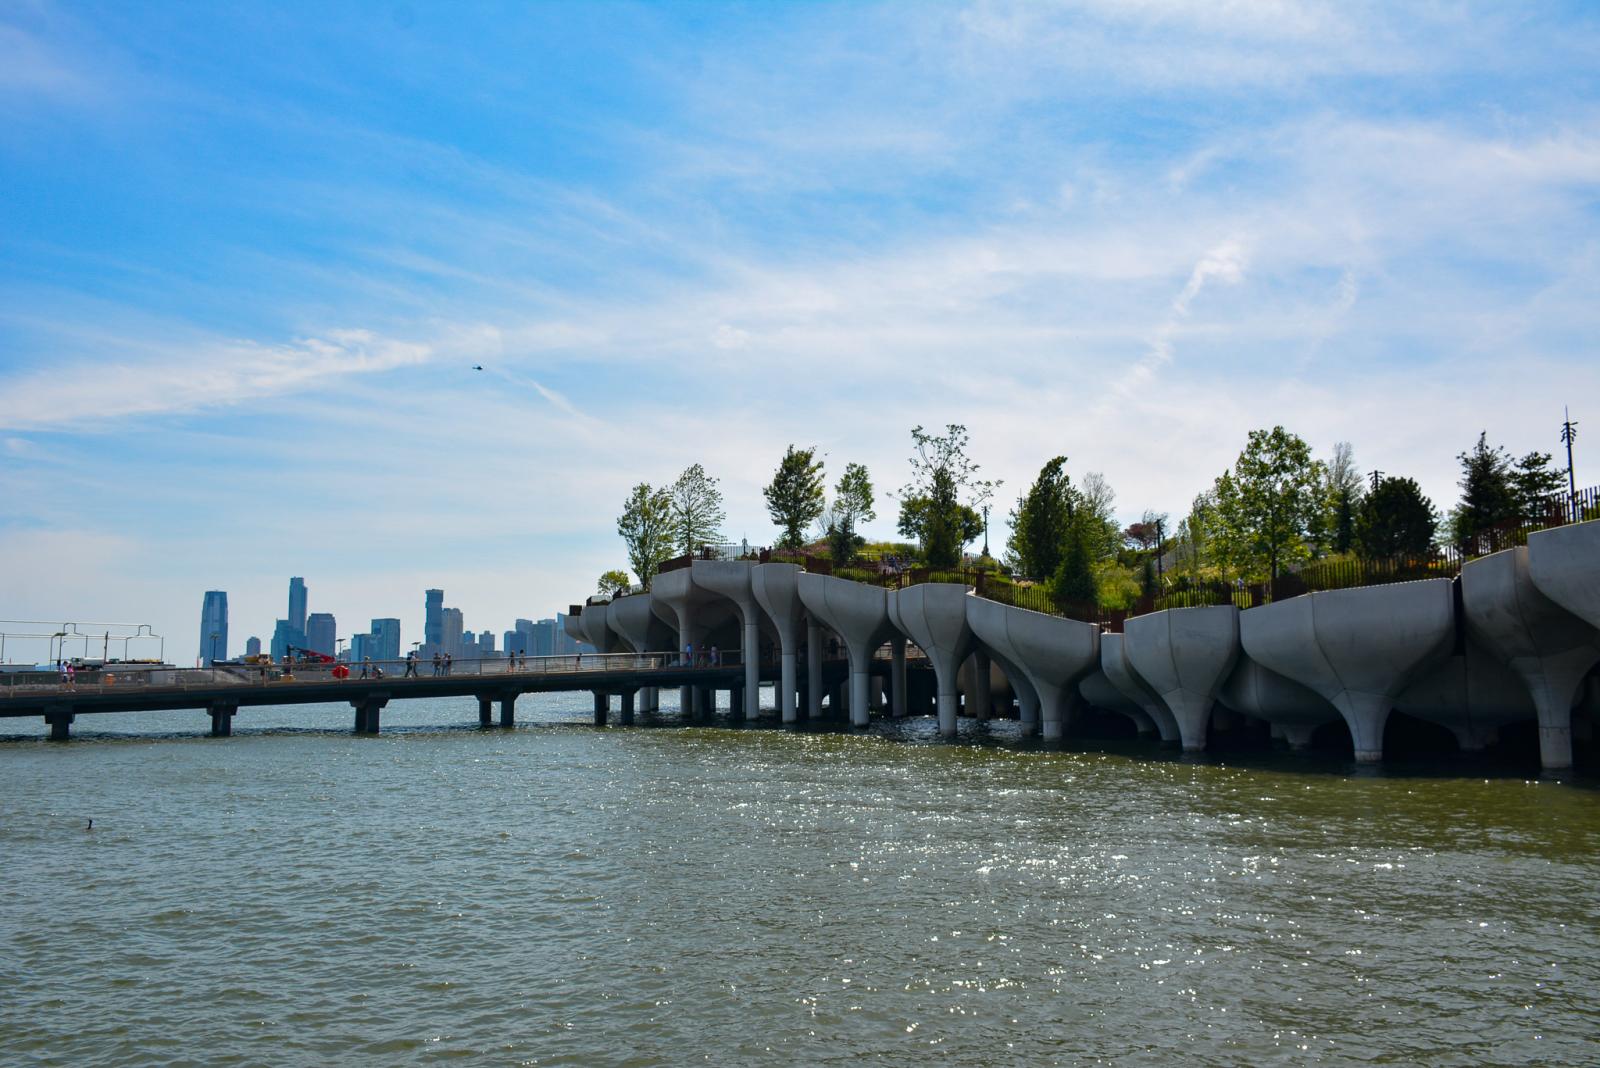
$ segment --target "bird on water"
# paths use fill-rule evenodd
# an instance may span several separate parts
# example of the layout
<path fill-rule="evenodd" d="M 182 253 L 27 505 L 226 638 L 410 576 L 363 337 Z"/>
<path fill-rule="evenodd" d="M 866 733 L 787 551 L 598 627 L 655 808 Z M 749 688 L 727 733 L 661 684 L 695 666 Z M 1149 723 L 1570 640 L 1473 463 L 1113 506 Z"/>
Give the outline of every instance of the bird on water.
<path fill-rule="evenodd" d="M 88 818 L 88 822 L 85 828 L 86 832 L 92 831 L 94 822 L 93 818 Z"/>

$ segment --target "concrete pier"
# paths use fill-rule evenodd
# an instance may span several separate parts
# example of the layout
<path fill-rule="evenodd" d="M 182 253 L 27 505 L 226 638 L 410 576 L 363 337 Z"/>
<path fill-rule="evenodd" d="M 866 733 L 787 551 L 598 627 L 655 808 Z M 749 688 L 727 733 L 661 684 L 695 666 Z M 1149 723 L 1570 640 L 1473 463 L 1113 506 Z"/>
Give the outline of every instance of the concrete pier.
<path fill-rule="evenodd" d="M 380 733 L 381 712 L 388 702 L 388 695 L 378 694 L 368 694 L 351 701 L 354 712 L 354 733 L 375 735 Z"/>
<path fill-rule="evenodd" d="M 214 702 L 208 709 L 210 721 L 210 736 L 215 737 L 232 737 L 232 721 L 238 709 L 237 702 Z"/>
<path fill-rule="evenodd" d="M 801 629 L 804 617 L 804 606 L 798 591 L 799 565 L 785 563 L 768 563 L 751 568 L 751 588 L 755 599 L 775 627 L 779 641 L 780 673 L 777 702 L 782 722 L 792 724 L 798 720 L 797 693 L 798 689 L 797 668 Z"/>
<path fill-rule="evenodd" d="M 594 726 L 603 727 L 607 725 L 609 710 L 609 695 L 604 691 L 596 690 L 593 694 L 593 712 Z"/>
<path fill-rule="evenodd" d="M 1239 609 L 1230 605 L 1172 609 L 1130 619 L 1124 625 L 1124 651 L 1135 672 L 1154 690 L 1176 722 L 1184 751 L 1202 751 L 1206 745 L 1209 715 L 1218 691 L 1232 670 L 1239 653 Z"/>
<path fill-rule="evenodd" d="M 934 670 L 937 681 L 939 732 L 944 737 L 955 737 L 958 729 L 958 677 L 960 665 L 970 651 L 973 640 L 967 618 L 966 603 L 969 596 L 965 585 L 945 583 L 927 583 L 906 588 L 889 594 L 897 600 L 897 611 L 910 639 L 924 651 Z"/>
<path fill-rule="evenodd" d="M 799 597 L 808 613 L 822 621 L 844 641 L 850 664 L 850 724 L 864 728 L 870 721 L 868 675 L 872 654 L 889 636 L 886 592 L 883 588 L 828 576 L 800 573 L 797 580 Z"/>
<path fill-rule="evenodd" d="M 477 699 L 478 705 L 478 720 L 480 728 L 488 728 L 492 726 L 493 698 L 487 695 L 479 695 Z"/>

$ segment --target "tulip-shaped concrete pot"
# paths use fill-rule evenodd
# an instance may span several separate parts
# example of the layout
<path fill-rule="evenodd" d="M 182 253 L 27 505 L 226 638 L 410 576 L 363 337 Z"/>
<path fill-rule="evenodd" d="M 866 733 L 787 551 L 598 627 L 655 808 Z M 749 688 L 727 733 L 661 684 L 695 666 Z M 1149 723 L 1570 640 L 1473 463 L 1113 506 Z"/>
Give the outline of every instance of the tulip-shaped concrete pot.
<path fill-rule="evenodd" d="M 1244 653 L 1265 667 L 1320 694 L 1338 709 L 1350 730 L 1358 762 L 1381 761 L 1384 727 L 1397 696 L 1414 679 L 1448 657 L 1454 638 L 1453 596 L 1449 579 L 1431 579 L 1414 582 L 1317 592 L 1245 611 L 1239 624 Z"/>
<path fill-rule="evenodd" d="M 1157 729 L 1163 746 L 1180 746 L 1181 739 L 1176 720 L 1159 695 L 1137 672 L 1128 659 L 1125 635 L 1118 633 L 1105 633 L 1101 635 L 1101 668 L 1109 683 L 1128 699 L 1142 709 Z"/>
<path fill-rule="evenodd" d="M 958 699 L 957 693 L 959 668 L 972 649 L 972 637 L 966 614 L 967 589 L 963 584 L 927 583 L 904 588 L 897 593 L 897 613 L 906 634 L 927 656 L 934 669 L 937 683 L 939 731 L 943 737 L 954 737 L 957 733 Z"/>
<path fill-rule="evenodd" d="M 833 630 L 845 642 L 850 662 L 850 715 L 852 726 L 865 727 L 870 721 L 868 678 L 872 654 L 889 635 L 886 592 L 882 587 L 826 576 L 802 572 L 797 579 L 798 592 L 805 609 Z"/>
<path fill-rule="evenodd" d="M 618 598 L 612 601 L 608 609 L 607 624 L 618 635 L 637 653 L 671 653 L 675 643 L 675 633 L 670 624 L 662 618 L 663 609 L 654 603 L 654 597 L 648 593 L 639 593 Z M 643 688 L 640 694 L 641 711 L 659 711 L 659 693 L 655 686 Z"/>
<path fill-rule="evenodd" d="M 1528 540 L 1528 571 L 1534 584 L 1544 596 L 1596 629 L 1600 629 L 1600 521 L 1590 521 L 1533 533 Z"/>
<path fill-rule="evenodd" d="M 1219 692 L 1219 697 L 1230 707 L 1242 713 L 1267 722 L 1278 728 L 1292 750 L 1308 749 L 1317 726 L 1340 719 L 1339 710 L 1316 692 L 1266 668 L 1248 656 L 1240 656 L 1232 673 Z"/>
<path fill-rule="evenodd" d="M 718 561 L 696 560 L 690 565 L 694 585 L 723 597 L 733 605 L 741 625 L 741 658 L 744 674 L 744 717 L 747 721 L 759 718 L 760 676 L 760 612 L 752 588 L 752 572 L 755 565 L 748 561 Z"/>
<path fill-rule="evenodd" d="M 1171 609 L 1129 619 L 1124 625 L 1124 651 L 1133 668 L 1159 696 L 1175 720 L 1186 752 L 1205 749 L 1209 714 L 1219 689 L 1230 673 L 1239 653 L 1239 611 L 1232 605 Z"/>
<path fill-rule="evenodd" d="M 563 618 L 563 628 L 569 638 L 576 642 L 588 643 L 589 640 L 581 624 L 581 615 L 566 614 Z"/>
<path fill-rule="evenodd" d="M 1427 671 L 1419 674 L 1395 699 L 1395 708 L 1403 713 L 1451 729 L 1464 753 L 1480 751 L 1496 740 L 1501 726 L 1538 717 L 1523 681 L 1468 632 L 1463 655 L 1453 655 Z"/>
<path fill-rule="evenodd" d="M 1155 735 L 1157 728 L 1154 721 L 1139 704 L 1130 699 L 1112 684 L 1102 669 L 1098 667 L 1078 682 L 1078 692 L 1089 706 L 1107 712 L 1119 714 L 1131 720 L 1135 725 L 1140 735 Z"/>
<path fill-rule="evenodd" d="M 967 622 L 976 641 L 1004 662 L 1015 666 L 1030 682 L 1039 697 L 1042 733 L 1046 740 L 1061 738 L 1079 699 L 1076 683 L 1099 665 L 1099 628 L 1093 625 L 1014 607 L 977 597 L 967 597 Z"/>
<path fill-rule="evenodd" d="M 1531 578 L 1529 547 L 1517 547 L 1466 563 L 1461 574 L 1462 598 L 1470 633 L 1522 679 L 1537 711 L 1542 766 L 1551 770 L 1572 766 L 1571 709 L 1583 679 L 1600 659 L 1600 637 L 1595 628 L 1543 594 Z M 1590 559 L 1589 569 L 1600 573 L 1600 560 Z M 1582 578 L 1573 577 L 1573 587 L 1581 587 Z"/>
<path fill-rule="evenodd" d="M 804 608 L 798 592 L 798 577 L 801 571 L 798 565 L 780 562 L 757 565 L 751 569 L 751 587 L 756 601 L 772 622 L 777 631 L 780 645 L 781 680 L 779 685 L 781 718 L 783 723 L 795 723 L 798 717 L 796 702 L 797 686 L 797 659 Z"/>

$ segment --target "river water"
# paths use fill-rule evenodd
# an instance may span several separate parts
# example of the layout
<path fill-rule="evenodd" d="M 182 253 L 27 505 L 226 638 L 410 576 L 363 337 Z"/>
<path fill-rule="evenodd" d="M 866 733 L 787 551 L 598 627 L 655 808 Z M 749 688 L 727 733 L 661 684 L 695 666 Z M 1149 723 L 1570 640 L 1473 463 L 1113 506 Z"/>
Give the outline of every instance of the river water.
<path fill-rule="evenodd" d="M 241 711 L 233 739 L 205 739 L 200 712 L 79 718 L 72 744 L 44 743 L 31 723 L 0 721 L 0 1063 L 45 1065 L 324 1064 L 605 1065 L 708 1064 L 1008 1064 L 1600 1063 L 1600 795 L 1590 786 L 1451 773 L 1359 774 L 1350 766 L 1265 758 L 1247 766 L 1159 757 L 1147 750 L 1055 751 L 1014 742 L 1014 724 L 966 725 L 961 743 L 938 743 L 926 718 L 859 735 L 714 728 L 590 728 L 587 695 L 523 698 L 516 731 L 478 731 L 471 700 L 391 704 L 378 737 L 350 736 L 347 705 Z"/>

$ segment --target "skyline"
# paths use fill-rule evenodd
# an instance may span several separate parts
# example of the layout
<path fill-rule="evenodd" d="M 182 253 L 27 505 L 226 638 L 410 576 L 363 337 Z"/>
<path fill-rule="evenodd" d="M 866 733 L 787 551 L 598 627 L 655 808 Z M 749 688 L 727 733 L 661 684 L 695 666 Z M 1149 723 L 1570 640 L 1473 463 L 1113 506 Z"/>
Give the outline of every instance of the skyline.
<path fill-rule="evenodd" d="M 880 492 L 870 536 L 891 536 L 912 425 L 966 424 L 984 473 L 1003 479 L 992 542 L 1005 544 L 1004 511 L 1052 454 L 1108 478 L 1124 525 L 1147 507 L 1179 516 L 1259 427 L 1282 423 L 1324 455 L 1348 439 L 1362 469 L 1414 477 L 1440 508 L 1455 501 L 1456 456 L 1483 430 L 1516 453 L 1557 450 L 1562 408 L 1597 392 L 1600 156 L 1595 13 L 1576 3 L 1511 13 L 1486 4 L 1426 11 L 1288 2 L 1268 5 L 1004 5 L 526 10 L 515 19 L 426 8 L 244 12 L 34 6 L 0 15 L 0 389 L 0 490 L 13 505 L 0 525 L 6 616 L 152 621 L 177 650 L 200 648 L 195 604 L 206 589 L 228 590 L 236 637 L 281 617 L 283 575 L 306 575 L 336 618 L 400 617 L 416 633 L 415 590 L 442 585 L 470 622 L 580 601 L 623 556 L 613 521 L 632 482 L 664 483 L 696 461 L 724 483 L 730 540 L 773 541 L 759 492 L 788 443 L 822 447 L 833 479 L 848 461 L 866 463 Z M 1578 439 L 1578 483 L 1600 482 Z"/>

